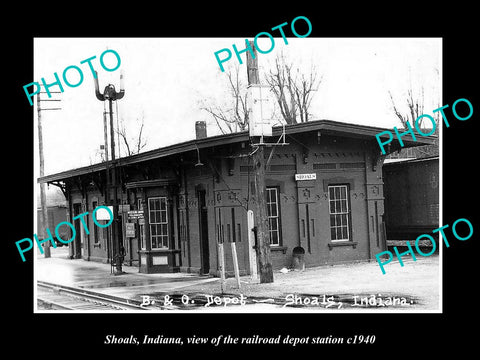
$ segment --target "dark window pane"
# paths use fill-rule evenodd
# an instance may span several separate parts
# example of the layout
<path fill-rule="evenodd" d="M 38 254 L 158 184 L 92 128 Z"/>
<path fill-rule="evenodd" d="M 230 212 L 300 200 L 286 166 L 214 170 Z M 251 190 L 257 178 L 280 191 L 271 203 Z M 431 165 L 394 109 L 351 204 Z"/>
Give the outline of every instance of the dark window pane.
<path fill-rule="evenodd" d="M 336 213 L 340 213 L 341 211 L 341 202 L 342 201 L 339 200 L 335 201 L 335 205 Z"/>
<path fill-rule="evenodd" d="M 339 187 L 335 187 L 335 199 L 339 199 L 340 197 L 340 189 Z"/>
<path fill-rule="evenodd" d="M 332 227 L 331 230 L 331 240 L 336 240 L 337 238 L 336 239 L 336 234 L 335 227 Z"/>
<path fill-rule="evenodd" d="M 272 232 L 270 233 L 271 237 L 271 243 L 277 245 L 279 243 L 278 240 L 277 232 Z"/>
<path fill-rule="evenodd" d="M 272 221 L 271 220 L 271 225 L 270 229 L 273 231 L 279 230 L 278 229 L 278 223 L 276 219 L 271 219 Z"/>
<path fill-rule="evenodd" d="M 275 204 L 272 204 L 271 212 L 271 216 L 276 217 L 278 216 L 277 212 L 277 208 Z"/>
<path fill-rule="evenodd" d="M 342 224 L 342 216 L 340 215 L 335 215 L 336 219 L 336 222 L 337 226 L 341 226 Z"/>
<path fill-rule="evenodd" d="M 329 199 L 332 200 L 334 199 L 334 189 L 333 187 L 329 187 Z"/>
<path fill-rule="evenodd" d="M 337 227 L 336 230 L 337 239 L 342 239 L 342 234 L 341 227 Z"/>

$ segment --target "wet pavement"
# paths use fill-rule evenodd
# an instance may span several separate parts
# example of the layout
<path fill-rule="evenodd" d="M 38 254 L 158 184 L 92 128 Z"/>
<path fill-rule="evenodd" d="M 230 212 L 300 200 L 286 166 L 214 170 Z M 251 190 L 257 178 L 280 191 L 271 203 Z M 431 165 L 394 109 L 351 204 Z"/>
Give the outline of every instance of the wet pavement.
<path fill-rule="evenodd" d="M 395 261 L 389 264 L 388 273 L 383 276 L 376 262 L 363 262 L 308 268 L 304 271 L 274 272 L 274 283 L 260 284 L 258 280 L 253 280 L 248 276 L 241 277 L 241 288 L 239 289 L 235 278 L 227 278 L 223 293 L 219 278 L 186 273 L 162 274 L 140 274 L 136 266 L 124 266 L 125 275 L 113 275 L 110 271 L 110 264 L 97 263 L 81 259 L 71 260 L 57 249 L 48 260 L 40 256 L 36 258 L 35 275 L 37 280 L 93 291 L 106 295 L 143 302 L 145 307 L 156 310 L 218 312 L 270 312 L 337 311 L 359 312 L 369 311 L 382 312 L 415 311 L 437 312 L 441 310 L 440 294 L 441 269 L 438 256 L 425 257 L 415 262 L 410 259 L 405 259 L 403 268 Z"/>
<path fill-rule="evenodd" d="M 218 278 L 207 276 L 201 276 L 194 274 L 179 273 L 171 274 L 144 274 L 138 272 L 138 267 L 132 266 L 123 266 L 123 270 L 126 274 L 118 275 L 111 274 L 111 265 L 107 264 L 88 261 L 81 259 L 70 260 L 65 254 L 57 250 L 52 253 L 52 258 L 37 257 L 35 267 L 35 279 L 46 282 L 60 285 L 79 288 L 98 292 L 103 294 L 137 300 L 141 298 L 140 294 L 145 294 L 151 292 L 173 292 L 186 287 L 205 283 L 218 281 Z"/>

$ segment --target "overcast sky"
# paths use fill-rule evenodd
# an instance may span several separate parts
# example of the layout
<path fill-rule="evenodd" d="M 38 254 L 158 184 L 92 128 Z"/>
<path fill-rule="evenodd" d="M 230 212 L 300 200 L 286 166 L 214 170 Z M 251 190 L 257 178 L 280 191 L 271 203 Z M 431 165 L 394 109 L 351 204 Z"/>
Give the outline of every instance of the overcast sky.
<path fill-rule="evenodd" d="M 110 82 L 119 90 L 120 69 L 125 73 L 125 97 L 117 102 L 119 119 L 125 122 L 130 133 L 134 134 L 139 126 L 136 120 L 144 116 L 145 126 L 144 132 L 148 141 L 147 150 L 193 139 L 195 121 L 206 120 L 208 135 L 218 134 L 218 130 L 208 113 L 199 109 L 200 102 L 220 103 L 228 99 L 226 74 L 221 72 L 214 55 L 215 51 L 235 45 L 240 49 L 245 38 L 36 38 L 34 42 L 34 82 L 44 77 L 47 83 L 54 82 L 54 71 L 61 77 L 64 69 L 71 65 L 79 66 L 83 71 L 84 79 L 82 84 L 74 88 L 64 85 L 64 93 L 53 95 L 62 102 L 42 102 L 42 108 L 61 106 L 61 111 L 42 111 L 42 117 L 45 163 L 45 175 L 100 162 L 99 147 L 103 142 L 103 118 L 104 104 L 95 98 L 93 78 L 87 64 L 80 65 L 81 60 L 96 56 L 92 63 L 98 73 L 101 93 Z M 442 41 L 437 38 L 288 38 L 288 46 L 280 38 L 275 38 L 275 48 L 271 53 L 258 55 L 260 72 L 267 72 L 278 52 L 282 51 L 287 58 L 306 71 L 314 64 L 323 80 L 313 99 L 311 111 L 313 118 L 384 127 L 401 126 L 393 111 L 388 91 L 392 92 L 400 107 L 405 111 L 407 89 L 419 93 L 423 86 L 425 97 L 425 114 L 441 105 Z M 121 66 L 117 71 L 107 72 L 101 67 L 99 61 L 100 56 L 106 49 L 114 49 L 121 57 Z M 114 66 L 117 62 L 112 54 L 107 54 L 104 59 L 108 66 Z M 35 142 L 35 174 L 38 175 L 38 144 Z M 246 84 L 246 63 L 239 67 Z M 75 71 L 69 71 L 69 80 L 76 83 Z M 225 65 L 234 65 L 237 61 L 234 55 Z M 37 114 L 35 110 L 34 129 L 37 130 Z M 59 87 L 54 86 L 49 90 L 57 91 Z M 259 48 L 268 49 L 269 40 L 267 44 Z M 48 99 L 47 94 L 42 94 L 42 99 Z M 25 96 L 25 107 L 30 104 Z"/>

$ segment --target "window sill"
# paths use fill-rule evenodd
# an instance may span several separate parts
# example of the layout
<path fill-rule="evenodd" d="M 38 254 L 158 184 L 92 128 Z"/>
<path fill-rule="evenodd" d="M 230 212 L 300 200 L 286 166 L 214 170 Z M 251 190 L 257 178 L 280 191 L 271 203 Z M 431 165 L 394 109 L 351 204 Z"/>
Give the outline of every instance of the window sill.
<path fill-rule="evenodd" d="M 179 249 L 170 249 L 164 248 L 166 249 L 154 249 L 148 250 L 144 249 L 136 251 L 139 253 L 173 253 L 182 251 Z"/>
<path fill-rule="evenodd" d="M 286 255 L 286 252 L 288 248 L 289 247 L 283 246 L 270 246 L 270 250 L 275 252 L 278 251 L 282 251 L 284 255 L 285 253 Z"/>
<path fill-rule="evenodd" d="M 331 248 L 338 247 L 347 246 L 351 246 L 355 249 L 358 243 L 357 242 L 347 241 L 341 241 L 337 242 L 332 242 L 328 243 L 328 246 L 331 251 L 333 249 Z"/>

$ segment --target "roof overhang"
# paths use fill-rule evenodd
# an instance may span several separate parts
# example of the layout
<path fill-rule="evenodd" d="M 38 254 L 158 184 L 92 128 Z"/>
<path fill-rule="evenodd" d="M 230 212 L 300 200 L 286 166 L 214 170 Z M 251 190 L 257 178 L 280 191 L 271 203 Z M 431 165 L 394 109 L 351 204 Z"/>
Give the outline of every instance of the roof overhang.
<path fill-rule="evenodd" d="M 129 165 L 166 157 L 213 147 L 231 144 L 250 140 L 248 130 L 236 133 L 213 136 L 201 139 L 196 139 L 152 150 L 122 158 L 116 159 L 116 166 L 122 166 Z M 317 120 L 297 124 L 273 127 L 273 137 L 279 137 L 284 131 L 287 136 L 289 135 L 320 131 L 320 134 L 327 134 L 340 136 L 344 137 L 374 140 L 376 135 L 383 132 L 389 131 L 393 133 L 392 129 L 383 128 L 328 120 Z M 58 173 L 37 178 L 39 183 L 48 183 L 60 181 L 77 176 L 98 172 L 106 169 L 106 163 L 101 163 L 65 171 Z M 417 136 L 415 142 L 410 135 L 406 135 L 402 137 L 404 147 L 408 147 L 434 144 L 435 137 L 423 137 Z"/>
<path fill-rule="evenodd" d="M 178 179 L 171 178 L 167 178 L 165 179 L 161 179 L 147 180 L 131 182 L 124 184 L 127 189 L 137 188 L 156 187 L 170 186 L 173 185 L 178 185 Z"/>

